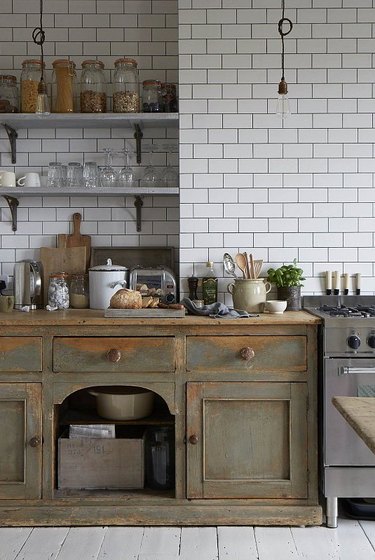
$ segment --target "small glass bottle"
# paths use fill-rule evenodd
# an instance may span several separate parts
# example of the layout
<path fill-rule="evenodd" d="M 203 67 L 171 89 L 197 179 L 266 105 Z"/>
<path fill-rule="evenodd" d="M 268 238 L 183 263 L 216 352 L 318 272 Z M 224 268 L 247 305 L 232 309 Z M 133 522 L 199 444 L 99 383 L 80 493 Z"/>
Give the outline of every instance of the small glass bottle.
<path fill-rule="evenodd" d="M 205 306 L 217 302 L 218 284 L 218 280 L 215 273 L 214 268 L 214 264 L 211 260 L 206 263 L 207 271 L 206 275 L 202 278 L 202 294 Z"/>
<path fill-rule="evenodd" d="M 81 274 L 75 274 L 71 275 L 70 288 L 69 293 L 70 301 L 70 305 L 72 308 L 79 309 L 87 308 L 89 304 L 89 297 L 87 281 L 87 276 L 83 273 Z"/>
<path fill-rule="evenodd" d="M 76 100 L 76 78 L 75 63 L 66 59 L 62 59 L 53 61 L 52 96 L 52 112 L 57 113 L 69 113 L 74 112 Z"/>
<path fill-rule="evenodd" d="M 48 304 L 51 308 L 64 309 L 69 309 L 69 291 L 68 286 L 66 280 L 68 274 L 62 272 L 51 274 L 49 278 L 48 295 Z"/>
<path fill-rule="evenodd" d="M 37 104 L 38 92 L 38 85 L 41 79 L 42 67 L 42 61 L 33 59 L 23 61 L 20 82 L 21 112 L 26 113 L 35 113 Z M 43 70 L 45 65 L 43 61 Z"/>
<path fill-rule="evenodd" d="M 174 429 L 171 425 L 167 427 L 156 427 L 148 428 L 145 433 L 145 457 L 146 483 L 149 488 L 164 490 L 175 488 L 175 454 Z"/>
<path fill-rule="evenodd" d="M 143 112 L 161 112 L 161 105 L 160 101 L 161 91 L 161 85 L 160 81 L 156 80 L 147 80 L 143 82 L 142 107 Z"/>
<path fill-rule="evenodd" d="M 15 76 L 11 75 L 0 75 L 0 113 L 13 113 L 18 112 L 19 101 L 18 96 L 17 80 Z"/>
<path fill-rule="evenodd" d="M 96 60 L 85 60 L 82 64 L 80 99 L 80 109 L 82 113 L 102 113 L 106 112 L 106 100 L 104 68 L 103 62 Z"/>
<path fill-rule="evenodd" d="M 115 70 L 113 80 L 113 112 L 126 113 L 135 113 L 139 112 L 140 108 L 139 83 L 137 63 L 134 59 L 128 58 L 121 58 L 115 61 Z"/>

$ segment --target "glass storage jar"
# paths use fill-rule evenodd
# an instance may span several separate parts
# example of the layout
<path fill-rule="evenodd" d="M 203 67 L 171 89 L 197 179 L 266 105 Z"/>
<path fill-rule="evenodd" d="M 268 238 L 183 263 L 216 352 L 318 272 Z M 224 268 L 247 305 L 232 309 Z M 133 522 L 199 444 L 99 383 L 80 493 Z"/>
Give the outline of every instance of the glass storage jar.
<path fill-rule="evenodd" d="M 135 113 L 140 111 L 140 102 L 139 87 L 137 63 L 134 59 L 128 58 L 121 58 L 115 61 L 115 69 L 113 81 L 113 112 Z"/>
<path fill-rule="evenodd" d="M 19 101 L 18 96 L 17 80 L 15 76 L 11 75 L 0 75 L 0 113 L 11 113 L 18 112 Z"/>
<path fill-rule="evenodd" d="M 57 113 L 67 113 L 74 112 L 76 99 L 76 66 L 74 62 L 66 59 L 62 59 L 53 61 L 52 94 L 52 112 Z"/>
<path fill-rule="evenodd" d="M 160 81 L 156 80 L 147 80 L 143 82 L 142 107 L 143 112 L 161 112 L 161 105 L 160 101 L 161 93 L 161 85 Z"/>
<path fill-rule="evenodd" d="M 51 308 L 64 309 L 69 309 L 69 291 L 66 279 L 68 275 L 64 272 L 60 272 L 58 273 L 54 273 L 49 276 L 48 297 L 48 304 Z"/>
<path fill-rule="evenodd" d="M 170 83 L 164 82 L 166 83 L 161 83 L 161 103 L 162 107 L 161 108 L 163 112 L 177 112 L 178 110 L 176 87 L 175 83 Z"/>
<path fill-rule="evenodd" d="M 87 60 L 82 62 L 81 84 L 80 93 L 80 109 L 82 113 L 101 113 L 106 112 L 106 103 L 105 78 L 103 70 L 104 66 L 103 62 L 96 60 Z"/>
<path fill-rule="evenodd" d="M 82 273 L 80 274 L 73 274 L 71 275 L 69 295 L 70 299 L 70 307 L 78 309 L 87 308 L 89 304 L 89 297 L 87 275 Z"/>
<path fill-rule="evenodd" d="M 36 109 L 38 93 L 38 85 L 40 81 L 42 70 L 42 65 L 41 60 L 23 60 L 20 81 L 21 112 L 26 113 L 35 113 Z M 45 66 L 43 62 L 43 70 Z"/>
<path fill-rule="evenodd" d="M 171 425 L 167 427 L 156 427 L 148 428 L 145 433 L 145 459 L 146 483 L 149 488 L 158 489 L 172 489 L 175 485 L 175 454 L 174 429 Z"/>

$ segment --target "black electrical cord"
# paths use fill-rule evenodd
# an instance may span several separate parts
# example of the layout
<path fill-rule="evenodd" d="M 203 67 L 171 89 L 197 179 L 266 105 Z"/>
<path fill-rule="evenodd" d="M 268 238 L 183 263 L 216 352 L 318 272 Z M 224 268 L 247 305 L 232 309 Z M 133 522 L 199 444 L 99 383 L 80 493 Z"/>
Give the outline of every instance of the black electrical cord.
<path fill-rule="evenodd" d="M 293 24 L 290 19 L 285 17 L 285 0 L 282 0 L 282 14 L 281 18 L 278 23 L 278 31 L 280 35 L 282 44 L 281 59 L 282 75 L 280 80 L 285 81 L 285 46 L 284 37 L 291 32 L 293 28 Z M 284 24 L 288 24 L 288 29 L 284 32 L 283 29 Z"/>
<path fill-rule="evenodd" d="M 45 80 L 44 79 L 44 56 L 43 45 L 45 41 L 45 32 L 43 28 L 43 0 L 40 0 L 40 22 L 39 27 L 34 28 L 32 35 L 33 42 L 40 47 L 41 51 L 41 81 Z"/>

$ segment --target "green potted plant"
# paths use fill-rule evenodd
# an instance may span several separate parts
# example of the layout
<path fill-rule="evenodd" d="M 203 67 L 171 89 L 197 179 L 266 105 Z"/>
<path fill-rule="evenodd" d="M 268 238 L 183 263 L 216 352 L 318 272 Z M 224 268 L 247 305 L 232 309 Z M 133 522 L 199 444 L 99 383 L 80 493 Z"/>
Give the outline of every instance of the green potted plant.
<path fill-rule="evenodd" d="M 267 272 L 267 280 L 276 285 L 278 299 L 287 301 L 287 310 L 299 310 L 301 307 L 301 287 L 303 286 L 302 281 L 305 280 L 302 269 L 297 266 L 295 258 L 292 263 L 294 264 L 284 265 L 276 269 L 270 267 Z"/>

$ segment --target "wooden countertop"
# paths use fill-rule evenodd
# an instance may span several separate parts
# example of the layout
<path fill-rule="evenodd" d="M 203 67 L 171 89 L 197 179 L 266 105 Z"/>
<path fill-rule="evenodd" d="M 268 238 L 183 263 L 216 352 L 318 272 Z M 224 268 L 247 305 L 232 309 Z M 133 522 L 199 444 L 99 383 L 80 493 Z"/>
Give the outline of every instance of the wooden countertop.
<path fill-rule="evenodd" d="M 177 325 L 184 326 L 225 325 L 231 326 L 240 324 L 245 325 L 311 325 L 318 324 L 322 321 L 317 317 L 304 311 L 289 311 L 280 315 L 263 313 L 253 318 L 216 318 L 188 315 L 181 318 L 114 318 L 104 317 L 104 311 L 87 309 L 83 310 L 71 309 L 51 312 L 43 310 L 36 310 L 28 313 L 15 310 L 9 313 L 0 313 L 0 327 L 10 326 L 14 327 L 25 326 L 55 326 L 86 325 L 90 326 L 101 325 L 156 325 Z"/>
<path fill-rule="evenodd" d="M 375 398 L 369 397 L 333 397 L 332 403 L 371 450 L 375 454 Z"/>

